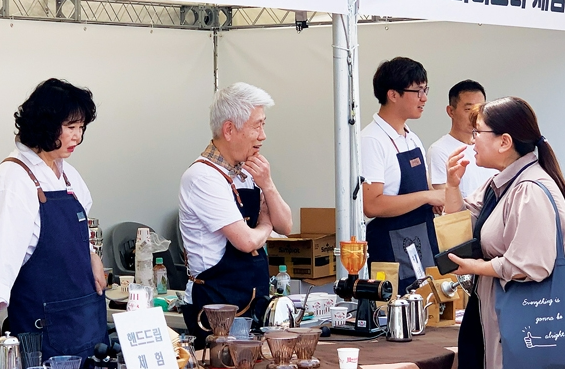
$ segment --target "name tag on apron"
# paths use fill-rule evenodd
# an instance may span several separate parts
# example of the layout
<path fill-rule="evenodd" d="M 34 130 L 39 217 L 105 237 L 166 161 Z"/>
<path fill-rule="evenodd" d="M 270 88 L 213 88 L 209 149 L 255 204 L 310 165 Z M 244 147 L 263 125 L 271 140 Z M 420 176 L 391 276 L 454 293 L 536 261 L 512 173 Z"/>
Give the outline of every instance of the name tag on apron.
<path fill-rule="evenodd" d="M 80 222 L 84 221 L 86 220 L 86 216 L 85 215 L 81 210 L 78 214 L 77 212 L 77 217 L 79 221 Z"/>
<path fill-rule="evenodd" d="M 411 159 L 410 162 L 411 167 L 415 167 L 420 165 L 422 164 L 420 158 L 414 158 L 416 159 Z"/>

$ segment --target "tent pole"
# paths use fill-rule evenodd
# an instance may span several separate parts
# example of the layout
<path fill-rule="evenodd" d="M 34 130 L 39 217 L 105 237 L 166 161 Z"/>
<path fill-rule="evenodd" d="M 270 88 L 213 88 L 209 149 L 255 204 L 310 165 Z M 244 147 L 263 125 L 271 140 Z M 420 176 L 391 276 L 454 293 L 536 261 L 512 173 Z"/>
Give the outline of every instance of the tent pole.
<path fill-rule="evenodd" d="M 214 27 L 212 36 L 213 40 L 213 65 L 214 87 L 214 92 L 217 92 L 219 87 L 219 81 L 218 60 L 218 29 Z"/>
<path fill-rule="evenodd" d="M 336 248 L 334 252 L 336 259 L 336 279 L 347 277 L 347 272 L 341 263 L 340 256 L 341 252 L 339 242 L 349 240 L 352 235 L 363 241 L 365 234 L 362 209 L 362 189 L 358 191 L 356 201 L 352 198 L 354 189 L 359 182 L 360 163 L 359 146 L 360 125 L 359 118 L 359 92 L 357 37 L 357 5 L 356 0 L 351 0 L 349 16 L 333 14 L 332 20 L 333 48 L 334 104 L 335 156 L 336 224 Z M 361 278 L 367 278 L 367 271 L 365 267 L 360 273 Z"/>
<path fill-rule="evenodd" d="M 338 280 L 347 276 L 347 272 L 343 267 L 340 258 L 340 248 L 339 241 L 349 239 L 351 234 L 350 225 L 350 196 L 351 192 L 349 175 L 350 171 L 349 137 L 348 118 L 348 71 L 345 28 L 344 21 L 345 16 L 338 14 L 333 14 L 332 19 L 333 47 L 333 69 L 334 91 L 334 125 L 335 147 L 335 181 L 336 225 L 336 247 L 334 251 L 336 258 L 336 276 Z"/>
<path fill-rule="evenodd" d="M 361 166 L 360 157 L 360 131 L 361 131 L 359 86 L 358 39 L 357 27 L 358 9 L 358 0 L 349 0 L 348 33 L 348 46 L 350 59 L 348 59 L 349 71 L 349 104 L 350 112 L 349 123 L 350 156 L 351 154 L 350 167 L 350 180 L 352 192 L 357 188 L 360 190 L 356 193 L 356 197 L 351 194 L 349 199 L 351 202 L 351 235 L 355 235 L 358 240 L 365 240 L 366 236 L 363 208 L 363 198 L 362 183 L 360 179 Z M 365 279 L 369 277 L 366 266 L 359 272 L 360 278 Z"/>

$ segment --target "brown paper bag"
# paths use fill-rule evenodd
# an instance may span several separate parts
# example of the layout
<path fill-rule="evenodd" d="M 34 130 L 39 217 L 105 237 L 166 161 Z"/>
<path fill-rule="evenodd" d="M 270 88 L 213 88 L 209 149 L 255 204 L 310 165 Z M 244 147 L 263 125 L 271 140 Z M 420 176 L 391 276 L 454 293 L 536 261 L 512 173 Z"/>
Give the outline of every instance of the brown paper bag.
<path fill-rule="evenodd" d="M 448 214 L 433 218 L 438 244 L 439 252 L 442 252 L 472 239 L 473 237 L 472 230 L 471 213 L 467 210 L 456 212 L 457 213 Z"/>
<path fill-rule="evenodd" d="M 372 262 L 370 268 L 371 266 L 371 272 L 370 274 L 372 279 L 381 280 L 387 280 L 391 282 L 393 289 L 392 299 L 397 297 L 398 293 L 398 280 L 399 262 Z"/>

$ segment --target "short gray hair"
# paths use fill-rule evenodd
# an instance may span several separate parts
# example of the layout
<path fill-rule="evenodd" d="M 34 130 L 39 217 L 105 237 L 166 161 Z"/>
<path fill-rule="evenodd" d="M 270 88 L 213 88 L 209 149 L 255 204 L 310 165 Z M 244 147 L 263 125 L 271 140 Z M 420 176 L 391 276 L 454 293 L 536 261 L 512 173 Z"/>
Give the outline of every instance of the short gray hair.
<path fill-rule="evenodd" d="M 241 129 L 246 121 L 249 119 L 253 109 L 260 107 L 268 108 L 274 105 L 274 101 L 268 93 L 257 87 L 242 82 L 238 82 L 216 92 L 212 105 L 210 107 L 210 125 L 214 138 L 220 137 L 223 124 L 228 120 L 233 122 L 237 130 Z"/>

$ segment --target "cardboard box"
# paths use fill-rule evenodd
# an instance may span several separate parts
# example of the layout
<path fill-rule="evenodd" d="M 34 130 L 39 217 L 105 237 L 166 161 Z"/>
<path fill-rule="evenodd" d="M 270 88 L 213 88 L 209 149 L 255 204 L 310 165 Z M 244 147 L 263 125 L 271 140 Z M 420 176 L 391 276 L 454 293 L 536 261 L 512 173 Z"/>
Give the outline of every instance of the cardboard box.
<path fill-rule="evenodd" d="M 271 275 L 277 275 L 279 265 L 287 265 L 287 271 L 292 278 L 319 278 L 336 275 L 336 263 L 334 249 L 336 245 L 335 226 L 335 208 L 300 208 L 300 234 L 292 234 L 287 238 L 268 238 L 267 245 L 269 260 L 269 271 Z"/>

